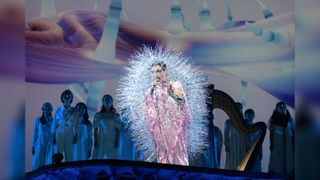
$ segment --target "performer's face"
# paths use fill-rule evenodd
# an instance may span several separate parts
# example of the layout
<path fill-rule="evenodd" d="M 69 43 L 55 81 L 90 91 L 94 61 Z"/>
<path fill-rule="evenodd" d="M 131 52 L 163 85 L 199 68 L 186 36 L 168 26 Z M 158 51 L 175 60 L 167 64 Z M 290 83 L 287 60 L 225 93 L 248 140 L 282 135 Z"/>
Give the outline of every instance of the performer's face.
<path fill-rule="evenodd" d="M 160 65 L 156 65 L 151 68 L 151 72 L 153 76 L 156 81 L 161 81 L 165 80 L 166 76 L 166 74 L 164 70 L 162 69 Z"/>
<path fill-rule="evenodd" d="M 81 105 L 77 107 L 78 112 L 82 115 L 84 114 L 86 110 L 85 106 Z"/>
<path fill-rule="evenodd" d="M 277 111 L 282 114 L 286 114 L 287 109 L 285 104 L 280 104 L 279 106 L 278 104 Z"/>
<path fill-rule="evenodd" d="M 48 116 L 52 113 L 52 108 L 51 104 L 46 103 L 46 104 L 43 105 L 42 110 L 45 115 Z"/>
<path fill-rule="evenodd" d="M 110 108 L 113 104 L 113 100 L 112 99 L 108 97 L 104 97 L 103 100 L 103 104 L 106 108 Z"/>
<path fill-rule="evenodd" d="M 69 108 L 71 105 L 72 100 L 72 96 L 68 94 L 66 94 L 62 97 L 63 101 L 63 106 L 64 104 L 65 108 Z"/>
<path fill-rule="evenodd" d="M 253 113 L 245 113 L 245 119 L 246 119 L 248 123 L 252 123 L 253 120 L 255 116 Z"/>

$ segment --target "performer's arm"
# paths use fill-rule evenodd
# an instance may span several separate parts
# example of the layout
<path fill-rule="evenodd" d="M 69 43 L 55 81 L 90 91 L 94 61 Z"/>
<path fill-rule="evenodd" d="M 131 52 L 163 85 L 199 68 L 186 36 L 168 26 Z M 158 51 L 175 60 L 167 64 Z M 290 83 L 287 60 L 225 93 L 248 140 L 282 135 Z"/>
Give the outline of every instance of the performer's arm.
<path fill-rule="evenodd" d="M 181 83 L 177 82 L 172 82 L 174 83 L 170 83 L 170 86 L 168 90 L 168 94 L 174 99 L 181 105 L 185 105 L 185 94 L 182 86 Z"/>
<path fill-rule="evenodd" d="M 291 134 L 291 137 L 293 150 L 295 150 L 295 142 L 294 144 L 295 140 L 295 131 L 294 122 L 292 118 L 290 118 L 288 125 L 289 123 L 289 130 Z"/>
<path fill-rule="evenodd" d="M 88 138 L 89 136 L 88 141 L 88 153 L 87 151 L 88 155 L 88 158 L 90 158 L 92 149 L 93 142 L 92 135 L 92 126 L 91 122 L 88 126 Z"/>
<path fill-rule="evenodd" d="M 157 82 L 158 81 L 153 81 L 151 85 L 151 86 L 148 91 L 150 94 L 151 95 L 152 95 L 156 86 Z M 145 97 L 146 97 L 146 96 L 145 95 Z"/>
<path fill-rule="evenodd" d="M 94 147 L 97 148 L 98 148 L 98 142 L 97 138 L 98 134 L 98 128 L 94 128 Z"/>
<path fill-rule="evenodd" d="M 229 135 L 230 125 L 230 120 L 226 120 L 225 125 L 224 133 L 225 143 L 225 151 L 228 152 L 229 152 L 230 146 L 230 141 L 229 143 L 230 139 Z"/>
<path fill-rule="evenodd" d="M 60 117 L 60 113 L 59 109 L 60 111 L 59 107 L 55 112 L 54 114 L 53 125 L 52 123 L 51 133 L 54 134 L 55 134 L 56 129 L 58 124 L 58 122 L 60 119 L 59 115 Z"/>
<path fill-rule="evenodd" d="M 119 143 L 120 129 L 119 120 L 120 122 L 119 116 L 120 115 L 116 114 L 115 125 L 116 139 L 115 137 L 114 147 L 117 148 Z"/>
<path fill-rule="evenodd" d="M 221 153 L 223 141 L 223 138 L 221 130 L 218 128 L 217 127 L 218 132 L 217 130 L 218 134 L 218 138 L 219 142 L 218 141 L 219 146 L 218 153 L 219 163 L 221 159 Z"/>
<path fill-rule="evenodd" d="M 38 127 L 39 123 L 39 119 L 37 118 L 34 123 L 34 131 L 32 141 L 32 155 L 36 154 L 35 153 L 35 149 L 36 143 L 38 139 L 38 130 L 39 132 Z"/>
<path fill-rule="evenodd" d="M 274 130 L 271 120 L 268 122 L 270 122 L 269 126 L 270 134 L 270 151 L 272 151 L 274 146 L 273 142 L 274 138 Z"/>
<path fill-rule="evenodd" d="M 51 129 L 51 133 L 52 139 L 53 144 L 56 144 L 56 130 L 59 122 L 62 117 L 61 118 L 62 114 L 61 110 L 59 107 L 55 112 L 53 121 Z"/>
<path fill-rule="evenodd" d="M 73 127 L 73 137 L 74 135 L 73 141 L 73 143 L 74 145 L 77 141 L 78 132 L 79 120 L 79 114 L 74 108 L 72 111 Z"/>
<path fill-rule="evenodd" d="M 97 138 L 99 129 L 98 128 L 98 116 L 99 115 L 95 114 L 94 121 L 93 120 L 94 135 L 94 148 L 98 148 L 98 142 Z"/>

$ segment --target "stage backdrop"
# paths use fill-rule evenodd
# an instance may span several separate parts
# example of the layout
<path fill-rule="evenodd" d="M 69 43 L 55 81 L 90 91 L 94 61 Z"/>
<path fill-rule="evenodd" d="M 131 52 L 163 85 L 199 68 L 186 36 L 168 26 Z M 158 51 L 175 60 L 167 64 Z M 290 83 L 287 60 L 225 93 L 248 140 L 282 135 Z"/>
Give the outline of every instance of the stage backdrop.
<path fill-rule="evenodd" d="M 73 104 L 82 101 L 86 103 L 90 99 L 90 106 L 100 109 L 101 99 L 104 94 L 115 96 L 119 78 L 124 73 L 123 68 L 127 63 L 129 56 L 143 44 L 151 46 L 161 43 L 169 47 L 182 51 L 196 65 L 203 71 L 210 83 L 214 84 L 216 89 L 222 90 L 228 94 L 235 100 L 244 103 L 244 110 L 248 108 L 254 109 L 256 116 L 255 121 L 263 121 L 267 123 L 278 101 L 283 101 L 288 105 L 291 115 L 294 116 L 294 31 L 293 0 L 287 0 L 237 0 L 202 0 L 198 1 L 190 0 L 87 0 L 34 0 L 26 2 L 26 114 L 26 171 L 31 171 L 31 143 L 34 119 L 41 115 L 41 107 L 44 102 L 51 102 L 55 110 L 60 104 L 60 95 L 64 89 L 71 89 L 75 96 Z M 262 169 L 265 173 L 268 169 L 269 155 L 269 132 L 267 132 L 263 147 Z M 215 111 L 214 124 L 224 131 L 224 121 L 228 118 L 224 112 Z M 222 169 L 224 166 L 225 154 L 223 146 L 222 159 Z M 91 121 L 94 112 L 90 112 Z"/>

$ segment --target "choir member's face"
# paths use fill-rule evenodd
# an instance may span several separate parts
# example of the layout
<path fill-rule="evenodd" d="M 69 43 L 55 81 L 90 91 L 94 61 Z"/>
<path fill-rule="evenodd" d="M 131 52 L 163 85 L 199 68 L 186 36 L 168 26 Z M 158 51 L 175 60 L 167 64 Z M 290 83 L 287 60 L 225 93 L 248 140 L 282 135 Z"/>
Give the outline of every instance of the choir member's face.
<path fill-rule="evenodd" d="M 68 108 L 69 107 L 71 106 L 72 98 L 72 96 L 68 94 L 66 94 L 61 98 L 63 99 L 63 103 L 64 107 Z"/>
<path fill-rule="evenodd" d="M 84 114 L 86 109 L 85 106 L 81 105 L 77 107 L 78 112 L 82 115 Z"/>
<path fill-rule="evenodd" d="M 166 73 L 165 72 L 160 65 L 156 65 L 151 68 L 151 72 L 153 76 L 156 81 L 161 81 L 165 80 L 166 76 Z"/>
<path fill-rule="evenodd" d="M 277 107 L 277 111 L 282 114 L 286 114 L 287 109 L 285 104 L 281 104 Z"/>
<path fill-rule="evenodd" d="M 245 118 L 249 124 L 250 123 L 254 121 L 253 120 L 255 116 L 253 113 L 246 113 L 245 116 Z"/>
<path fill-rule="evenodd" d="M 103 98 L 103 105 L 107 108 L 111 108 L 111 107 L 113 104 L 113 100 L 111 98 L 107 97 Z"/>
<path fill-rule="evenodd" d="M 47 116 L 51 114 L 52 112 L 52 108 L 51 104 L 47 103 L 43 105 L 42 109 L 43 113 Z"/>

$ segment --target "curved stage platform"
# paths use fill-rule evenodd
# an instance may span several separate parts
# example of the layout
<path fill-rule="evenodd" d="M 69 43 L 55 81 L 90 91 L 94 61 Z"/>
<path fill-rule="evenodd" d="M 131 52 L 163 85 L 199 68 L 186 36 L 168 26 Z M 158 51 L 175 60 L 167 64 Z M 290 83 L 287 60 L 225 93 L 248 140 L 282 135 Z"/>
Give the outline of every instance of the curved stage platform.
<path fill-rule="evenodd" d="M 287 179 L 288 177 L 284 174 L 257 173 L 249 172 L 243 172 L 230 170 L 195 167 L 166 164 L 152 163 L 137 161 L 115 160 L 89 160 L 85 161 L 77 161 L 45 166 L 31 172 L 26 173 L 26 179 L 66 179 L 70 180 L 77 179 L 82 179 L 86 180 L 93 179 L 130 179 L 134 180 L 137 179 L 150 180 L 167 179 L 191 180 L 224 179 L 237 179 L 241 180 L 256 179 Z"/>

